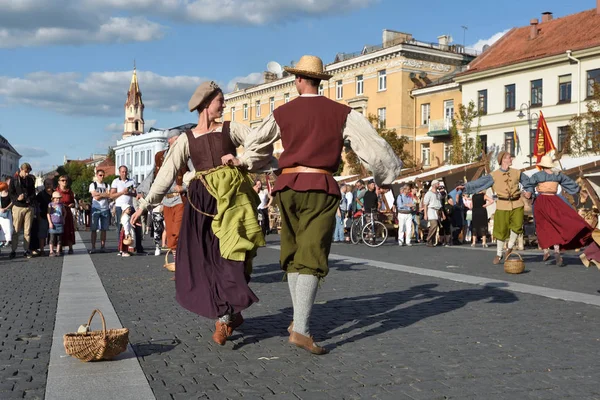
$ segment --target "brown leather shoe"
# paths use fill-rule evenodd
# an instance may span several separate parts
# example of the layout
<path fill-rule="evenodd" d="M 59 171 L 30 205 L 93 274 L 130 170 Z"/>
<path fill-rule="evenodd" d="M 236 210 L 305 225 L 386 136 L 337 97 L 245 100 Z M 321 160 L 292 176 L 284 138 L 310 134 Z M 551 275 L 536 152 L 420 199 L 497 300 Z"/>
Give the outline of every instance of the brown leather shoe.
<path fill-rule="evenodd" d="M 212 338 L 214 342 L 220 345 L 224 345 L 226 343 L 227 337 L 231 336 L 232 332 L 232 330 L 230 326 L 217 320 L 215 324 L 215 331 L 213 334 Z"/>
<path fill-rule="evenodd" d="M 550 252 L 544 252 L 543 258 L 543 262 L 547 261 L 550 257 Z"/>
<path fill-rule="evenodd" d="M 500 264 L 502 260 L 502 256 L 500 256 L 496 255 L 493 260 L 493 264 L 496 265 Z"/>
<path fill-rule="evenodd" d="M 289 338 L 289 342 L 312 353 L 312 354 L 319 355 L 327 354 L 329 352 L 325 348 L 317 345 L 314 341 L 312 337 L 303 335 L 298 333 L 292 330 Z"/>

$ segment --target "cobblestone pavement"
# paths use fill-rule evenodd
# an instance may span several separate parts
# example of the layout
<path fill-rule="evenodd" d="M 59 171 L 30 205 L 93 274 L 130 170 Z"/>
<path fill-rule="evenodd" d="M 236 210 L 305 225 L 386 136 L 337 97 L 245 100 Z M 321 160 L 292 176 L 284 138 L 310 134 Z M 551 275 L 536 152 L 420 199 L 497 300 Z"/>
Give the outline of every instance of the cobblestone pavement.
<path fill-rule="evenodd" d="M 290 296 L 278 265 L 278 251 L 268 248 L 259 250 L 251 286 L 261 300 L 245 313 L 246 321 L 224 347 L 210 341 L 215 323 L 197 316 L 176 305 L 172 274 L 162 267 L 164 257 L 138 256 L 124 259 L 113 253 L 91 255 L 92 259 L 123 325 L 130 329 L 130 339 L 144 372 L 157 399 L 523 399 L 600 399 L 600 307 L 508 291 L 496 286 L 484 287 L 378 268 L 365 264 L 331 263 L 331 272 L 319 290 L 310 329 L 317 340 L 331 351 L 327 356 L 313 356 L 288 344 L 286 329 L 292 317 Z M 5 385 L 8 376 L 17 377 L 34 364 L 29 383 L 41 384 L 32 392 L 17 388 L 19 381 L 0 387 L 0 399 L 42 395 L 61 269 L 60 262 L 46 258 L 10 263 L 2 255 L 0 265 L 8 273 L 2 283 L 3 309 L 0 322 L 2 337 L 0 385 Z M 376 250 L 362 246 L 334 245 L 332 251 L 336 254 L 525 283 L 598 295 L 600 272 L 575 265 L 576 256 L 568 257 L 573 265 L 563 268 L 544 265 L 539 255 L 526 252 L 528 273 L 517 276 L 505 275 L 500 267 L 490 265 L 493 253 L 467 247 L 456 249 L 399 248 L 390 244 Z M 18 324 L 34 327 L 24 333 L 41 336 L 40 340 L 17 341 Z M 9 357 L 6 352 L 9 338 L 15 341 Z M 276 236 L 269 237 L 269 244 L 276 245 Z"/>
<path fill-rule="evenodd" d="M 8 260 L 9 249 L 3 248 L 0 257 L 0 269 L 3 275 L 0 284 L 0 399 L 42 399 L 44 395 L 52 340 L 62 267 L 62 258 L 41 258 L 28 260 L 22 257 L 22 250 L 14 260 Z"/>

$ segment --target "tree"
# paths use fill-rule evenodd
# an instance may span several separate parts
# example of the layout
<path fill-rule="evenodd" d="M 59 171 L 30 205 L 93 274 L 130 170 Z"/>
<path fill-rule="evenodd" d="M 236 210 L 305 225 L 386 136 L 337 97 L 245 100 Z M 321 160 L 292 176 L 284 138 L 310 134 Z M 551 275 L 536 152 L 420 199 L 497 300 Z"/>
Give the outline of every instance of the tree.
<path fill-rule="evenodd" d="M 394 152 L 402 161 L 406 168 L 411 168 L 414 164 L 407 150 L 405 150 L 405 146 L 409 141 L 407 137 L 398 135 L 395 129 L 389 129 L 385 127 L 385 121 L 380 121 L 378 117 L 370 113 L 368 119 L 374 126 L 378 134 L 390 145 Z M 371 171 L 367 171 L 354 151 L 347 149 L 346 152 L 346 162 L 350 169 L 350 174 L 368 175 Z"/>
<path fill-rule="evenodd" d="M 481 117 L 481 112 L 476 107 L 474 102 L 470 101 L 468 105 L 460 104 L 456 115 L 452 119 L 452 125 L 450 129 L 452 148 L 450 152 L 450 159 L 452 164 L 457 164 L 470 163 L 476 161 L 482 153 L 481 139 L 479 135 L 481 127 L 480 123 Z M 473 130 L 472 125 L 477 118 L 477 124 L 474 136 L 472 133 Z M 461 127 L 461 131 L 459 131 L 459 124 Z"/>
<path fill-rule="evenodd" d="M 114 163 L 116 163 L 116 160 L 115 151 L 113 147 L 109 146 L 108 149 L 107 154 L 107 158 L 111 160 Z"/>
<path fill-rule="evenodd" d="M 565 141 L 562 145 L 565 153 L 578 157 L 590 154 L 596 154 L 600 152 L 600 86 L 596 82 L 593 87 L 593 92 L 591 98 L 586 104 L 587 112 L 578 116 L 574 116 L 570 121 L 567 131 L 567 136 Z"/>
<path fill-rule="evenodd" d="M 69 178 L 70 187 L 78 199 L 89 199 L 91 196 L 88 189 L 94 177 L 94 166 L 88 166 L 83 163 L 75 161 L 76 162 L 70 162 L 57 168 L 58 176 L 67 175 Z M 59 184 L 55 181 L 55 185 Z"/>

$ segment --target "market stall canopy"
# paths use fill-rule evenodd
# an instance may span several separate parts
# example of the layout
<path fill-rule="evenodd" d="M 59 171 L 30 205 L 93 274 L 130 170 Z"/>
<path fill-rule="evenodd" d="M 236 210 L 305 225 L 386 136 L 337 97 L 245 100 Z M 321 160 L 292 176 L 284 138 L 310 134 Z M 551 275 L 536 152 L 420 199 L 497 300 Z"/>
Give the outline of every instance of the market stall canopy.
<path fill-rule="evenodd" d="M 569 176 L 576 175 L 580 175 L 586 172 L 592 173 L 595 172 L 600 171 L 600 155 L 595 155 L 591 156 L 580 157 L 564 156 L 560 158 L 560 165 L 557 161 L 555 166 L 559 169 L 562 164 L 562 172 Z M 538 172 L 538 169 L 534 166 L 522 170 L 524 174 L 529 177 Z"/>
<path fill-rule="evenodd" d="M 403 177 L 393 182 L 393 184 L 397 184 L 421 181 L 422 182 L 430 181 L 436 179 L 443 179 L 447 185 L 454 185 L 458 180 L 467 179 L 467 181 L 477 179 L 483 172 L 488 161 L 484 160 L 470 163 L 451 165 L 446 165 L 413 175 Z"/>
<path fill-rule="evenodd" d="M 337 182 L 341 183 L 345 183 L 348 184 L 347 180 L 355 180 L 360 176 L 357 174 L 353 175 L 339 176 L 334 176 L 334 178 Z"/>

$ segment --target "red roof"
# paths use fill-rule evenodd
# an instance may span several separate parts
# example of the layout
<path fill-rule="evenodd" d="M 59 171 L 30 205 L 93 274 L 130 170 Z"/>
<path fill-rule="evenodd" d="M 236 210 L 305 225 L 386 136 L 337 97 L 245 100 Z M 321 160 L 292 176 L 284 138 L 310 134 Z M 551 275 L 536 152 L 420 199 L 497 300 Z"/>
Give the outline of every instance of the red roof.
<path fill-rule="evenodd" d="M 460 75 L 464 75 L 518 63 L 566 53 L 567 49 L 574 51 L 600 46 L 600 15 L 596 9 L 589 10 L 537 24 L 538 32 L 536 38 L 530 39 L 532 25 L 512 29 L 475 60 L 469 64 L 469 69 Z"/>

